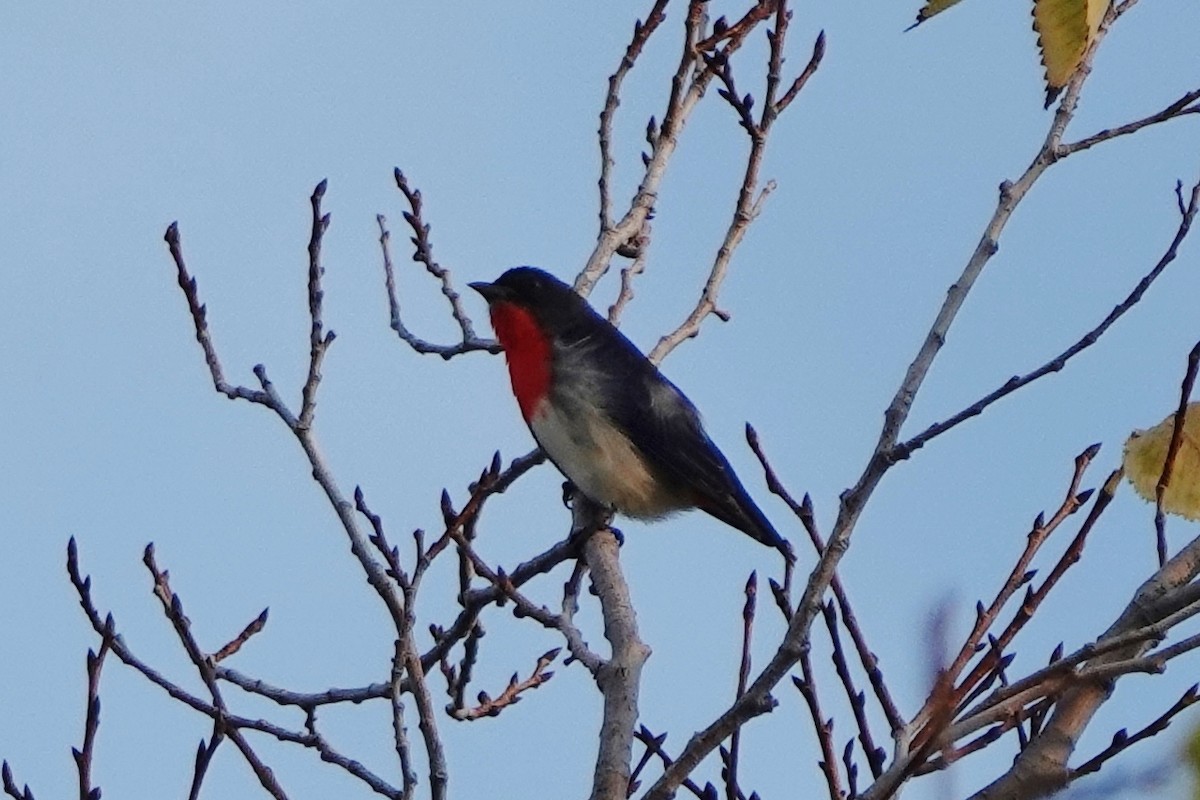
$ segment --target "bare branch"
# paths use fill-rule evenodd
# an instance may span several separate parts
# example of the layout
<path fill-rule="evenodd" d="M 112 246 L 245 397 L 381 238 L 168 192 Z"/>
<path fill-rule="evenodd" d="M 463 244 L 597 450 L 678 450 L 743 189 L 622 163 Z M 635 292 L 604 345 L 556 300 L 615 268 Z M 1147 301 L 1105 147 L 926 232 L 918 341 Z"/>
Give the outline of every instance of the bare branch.
<path fill-rule="evenodd" d="M 842 621 L 848 632 L 877 699 L 888 720 L 893 736 L 906 726 L 904 720 L 887 686 L 877 658 L 867 643 L 865 634 L 851 606 L 847 592 L 839 576 L 835 573 L 832 577 L 830 587 L 837 601 Z M 748 422 L 745 431 L 748 443 L 764 469 L 768 489 L 783 500 L 802 523 L 818 555 L 825 551 L 825 542 L 817 527 L 810 497 L 806 494 L 801 502 L 797 502 L 782 483 L 768 461 L 756 431 Z"/>
<path fill-rule="evenodd" d="M 674 762 L 662 747 L 667 737 L 666 732 L 656 737 L 643 724 L 635 734 L 635 738 L 646 746 L 646 752 L 658 757 L 665 767 L 670 767 Z M 689 778 L 685 778 L 680 785 L 701 800 L 708 800 L 715 796 L 715 790 L 710 783 L 703 790 Z M 631 785 L 631 789 L 637 788 Z"/>
<path fill-rule="evenodd" d="M 502 351 L 496 340 L 479 338 L 475 332 L 472 321 L 466 313 L 448 270 L 440 266 L 433 258 L 429 235 L 430 227 L 422 218 L 421 192 L 411 188 L 402 172 L 397 167 L 394 171 L 395 181 L 408 202 L 411 210 L 404 212 L 404 218 L 415 234 L 411 239 L 415 249 L 413 260 L 424 264 L 428 272 L 440 281 L 442 294 L 446 297 L 451 307 L 451 316 L 459 326 L 462 336 L 461 341 L 454 345 L 437 345 L 419 338 L 408 329 L 402 320 L 390 248 L 390 235 L 384 215 L 377 215 L 376 219 L 380 232 L 380 244 L 385 274 L 385 285 L 389 300 L 390 324 L 399 337 L 415 351 L 424 354 L 436 354 L 447 360 L 463 353 L 479 350 L 495 353 Z"/>
<path fill-rule="evenodd" d="M 1012 769 L 975 795 L 976 799 L 1040 795 L 1063 785 L 1072 777 L 1066 766 L 1080 736 L 1096 712 L 1113 692 L 1113 682 L 1092 680 L 1070 687 L 1060 697 L 1042 732 L 1018 757 Z M 1174 598 L 1180 588 L 1188 585 L 1200 572 L 1200 539 L 1185 547 L 1139 587 L 1130 603 L 1102 637 L 1101 641 L 1126 634 L 1177 610 Z M 1089 668 L 1133 658 L 1148 650 L 1151 643 L 1144 641 L 1113 650 L 1087 663 Z M 1187 594 L 1187 599 L 1194 602 L 1195 598 Z"/>
<path fill-rule="evenodd" d="M 0 763 L 0 780 L 6 793 L 15 800 L 36 800 L 28 784 L 22 788 L 18 788 L 12 774 L 11 768 L 6 760 Z"/>
<path fill-rule="evenodd" d="M 618 297 L 610 307 L 608 313 L 608 320 L 614 325 L 618 324 L 620 316 L 626 306 L 633 298 L 633 280 L 645 270 L 647 249 L 644 245 L 650 235 L 650 226 L 647 222 L 639 239 L 642 246 L 639 246 L 633 262 L 621 270 L 621 283 Z"/>
<path fill-rule="evenodd" d="M 671 91 L 661 123 L 654 134 L 650 155 L 644 158 L 645 167 L 641 181 L 628 208 L 619 221 L 604 228 L 591 255 L 574 282 L 575 291 L 586 297 L 609 268 L 613 256 L 633 238 L 642 232 L 657 199 L 658 191 L 678 142 L 678 136 L 713 77 L 708 70 L 696 72 L 695 45 L 705 24 L 707 4 L 702 0 L 689 0 L 688 9 L 684 22 L 684 33 L 680 60 L 672 81 Z"/>
<path fill-rule="evenodd" d="M 814 42 L 813 50 L 809 60 L 805 67 L 782 97 L 774 104 L 775 114 L 781 114 L 804 88 L 808 81 L 815 73 L 825 54 L 826 42 L 825 32 L 821 30 Z"/>
<path fill-rule="evenodd" d="M 1173 422 L 1172 434 L 1160 476 L 1156 486 L 1156 505 L 1155 524 L 1158 556 L 1160 567 L 1167 562 L 1167 550 L 1163 502 L 1171 477 L 1177 455 L 1183 440 L 1187 409 L 1200 365 L 1200 342 L 1198 342 L 1189 353 L 1185 375 L 1182 382 L 1180 400 Z M 1200 190 L 1200 182 L 1193 192 L 1193 205 L 1195 205 L 1196 192 Z"/>
<path fill-rule="evenodd" d="M 718 38 L 729 42 L 724 49 L 709 56 L 699 44 L 696 49 L 704 55 L 709 73 L 717 76 L 726 86 L 719 92 L 738 113 L 740 124 L 750 134 L 751 144 L 733 216 L 715 258 L 697 305 L 676 329 L 660 338 L 648 356 L 653 363 L 659 363 L 682 342 L 697 335 L 704 320 L 711 314 L 727 322 L 730 315 L 718 307 L 717 298 L 734 252 L 751 224 L 761 212 L 764 202 L 775 187 L 774 181 L 769 181 L 759 190 L 759 174 L 771 127 L 782 109 L 774 101 L 790 12 L 785 0 L 761 2 L 741 20 Z M 752 28 L 772 10 L 776 10 L 776 26 L 770 37 L 771 49 L 769 58 L 767 98 L 758 121 L 754 121 L 750 112 L 754 100 L 748 95 L 738 98 L 728 57 Z M 818 67 L 824 52 L 824 35 L 818 37 L 807 72 L 810 76 Z M 796 92 L 808 81 L 805 76 Z M 729 34 L 736 29 L 741 35 Z"/>
<path fill-rule="evenodd" d="M 600 116 L 598 133 L 601 167 L 598 183 L 599 193 L 599 211 L 601 235 L 611 227 L 610 210 L 611 206 L 610 189 L 611 172 L 614 165 L 614 160 L 611 153 L 612 122 L 620 102 L 619 93 L 625 77 L 632 69 L 650 37 L 665 19 L 665 8 L 670 0 L 656 0 L 644 22 L 640 20 L 635 22 L 633 36 L 623 55 L 617 70 L 608 79 L 608 89 Z"/>
<path fill-rule="evenodd" d="M 269 609 L 265 609 L 232 640 L 221 648 L 211 656 L 211 660 L 215 664 L 237 653 L 250 638 L 264 629 L 268 618 Z"/>
<path fill-rule="evenodd" d="M 105 629 L 101 636 L 101 644 L 97 653 L 89 649 L 87 656 L 87 704 L 83 742 L 80 749 L 73 749 L 72 753 L 77 769 L 79 781 L 79 800 L 99 800 L 101 792 L 98 787 L 92 788 L 91 772 L 93 765 L 95 743 L 100 721 L 100 713 L 99 682 L 104 661 L 111 648 L 114 635 L 114 623 L 111 615 L 105 619 Z"/>
<path fill-rule="evenodd" d="M 493 698 L 481 691 L 478 698 L 479 705 L 472 708 L 448 706 L 447 710 L 454 718 L 462 720 L 472 720 L 499 715 L 503 709 L 520 701 L 522 693 L 540 687 L 551 679 L 555 673 L 546 669 L 557 657 L 560 651 L 556 648 L 541 655 L 538 659 L 534 669 L 528 678 L 521 680 L 515 672 L 499 697 Z"/>
<path fill-rule="evenodd" d="M 1059 371 L 1075 356 L 1095 344 L 1112 325 L 1139 302 L 1152 284 L 1176 258 L 1178 249 L 1188 235 L 1200 204 L 1200 180 L 1193 186 L 1188 206 L 1181 211 L 1181 221 L 1168 248 L 1150 271 L 1140 279 L 1128 296 L 1120 303 L 1095 327 L 1057 356 L 1024 376 L 1014 376 L 998 388 L 961 411 L 941 422 L 936 423 L 910 439 L 891 448 L 891 458 L 904 459 L 937 436 L 981 413 L 994 402 L 1047 375 Z"/>
<path fill-rule="evenodd" d="M 587 570 L 587 562 L 581 558 L 576 563 L 571 576 L 564 585 L 560 628 L 566 641 L 571 660 L 579 661 L 596 678 L 603 663 L 603 659 L 588 647 L 581 633 L 574 623 L 574 615 L 578 609 L 578 601 L 583 577 Z"/>
<path fill-rule="evenodd" d="M 842 786 L 832 734 L 834 725 L 833 717 L 825 719 L 822 714 L 815 682 L 815 677 L 808 652 L 800 658 L 800 663 L 803 679 L 792 676 L 793 683 L 804 699 L 809 710 L 812 723 L 821 749 L 822 757 L 818 764 L 825 778 L 830 800 L 844 800 L 846 793 Z"/>
<path fill-rule="evenodd" d="M 276 780 L 273 771 L 261 761 L 237 727 L 228 724 L 229 713 L 216 678 L 212 662 L 203 652 L 191 633 L 190 622 L 184 613 L 181 599 L 170 588 L 167 573 L 158 569 L 155 559 L 154 548 L 152 543 L 145 548 L 143 561 L 154 581 L 154 592 L 162 604 L 165 613 L 175 630 L 176 634 L 212 697 L 214 730 L 211 740 L 214 749 L 222 737 L 227 737 L 236 745 L 264 789 L 278 800 L 286 800 L 287 796 Z M 198 769 L 197 779 L 193 781 L 193 786 L 198 788 L 202 770 Z M 111 632 L 113 625 L 110 617 L 106 627 Z"/>
<path fill-rule="evenodd" d="M 227 709 L 205 701 L 180 687 L 149 666 L 130 649 L 124 637 L 116 633 L 116 626 L 100 615 L 91 597 L 91 579 L 82 575 L 79 569 L 77 548 L 73 537 L 68 544 L 68 574 L 80 600 L 80 604 L 94 631 L 103 637 L 110 626 L 113 632 L 110 642 L 113 654 L 175 700 L 211 718 L 221 731 L 236 742 L 242 730 L 255 730 L 281 740 L 317 750 L 323 761 L 334 764 L 365 783 L 375 792 L 398 799 L 401 793 L 357 762 L 332 749 L 314 729 L 307 732 L 294 731 L 260 719 L 256 720 L 231 714 Z M 177 630 L 182 626 L 186 630 L 190 627 L 176 598 L 163 605 Z M 193 640 L 184 648 L 191 652 L 201 652 Z M 256 773 L 261 783 L 269 772 Z M 276 786 L 277 791 L 269 790 L 274 796 L 282 796 L 282 791 Z M 253 757 L 243 749 L 244 756 L 249 760 Z M 233 732 L 239 732 L 235 740 Z"/>
<path fill-rule="evenodd" d="M 642 668 L 651 651 L 640 639 L 628 586 L 620 569 L 617 539 L 605 526 L 604 512 L 581 495 L 576 495 L 573 504 L 572 533 L 596 530 L 585 543 L 585 552 L 593 583 L 600 600 L 606 637 L 611 645 L 611 658 L 601 665 L 595 680 L 604 698 L 603 715 L 591 796 L 591 800 L 612 800 L 625 797 L 631 775 L 632 746 L 638 715 L 638 702 Z"/>
<path fill-rule="evenodd" d="M 328 183 L 323 179 L 315 188 L 310 198 L 312 216 L 310 240 L 307 248 L 309 257 L 308 276 L 308 302 L 310 318 L 310 355 L 308 373 L 302 392 L 302 404 L 298 424 L 305 429 L 311 426 L 316 404 L 316 394 L 321 378 L 320 368 L 326 352 L 336 335 L 332 330 L 325 334 L 323 319 L 323 304 L 324 294 L 321 283 L 324 272 L 320 257 L 323 238 L 330 224 L 330 215 L 322 213 L 321 204 Z"/>
<path fill-rule="evenodd" d="M 878 777 L 881 773 L 886 757 L 886 752 L 875 744 L 866 714 L 865 697 L 855 686 L 848 664 L 838 631 L 838 622 L 833 600 L 829 600 L 822 608 L 822 612 L 830 638 L 832 649 L 832 660 L 852 710 L 859 733 L 859 741 L 873 776 Z"/>
<path fill-rule="evenodd" d="M 193 320 L 196 338 L 201 347 L 216 390 L 231 399 L 243 399 L 263 405 L 269 405 L 266 393 L 241 386 L 235 386 L 228 383 L 215 350 L 207 323 L 206 306 L 199 301 L 196 281 L 187 271 L 182 252 L 177 222 L 172 222 L 168 227 L 164 236 L 177 269 L 178 282 L 187 302 Z"/>
<path fill-rule="evenodd" d="M 757 573 L 752 571 L 744 587 L 745 601 L 742 613 L 743 626 L 742 647 L 735 698 L 741 697 L 745 692 L 751 667 L 751 647 L 757 595 Z M 729 800 L 738 800 L 740 793 L 738 777 L 741 732 L 739 728 L 732 733 L 725 772 L 726 795 Z"/>
<path fill-rule="evenodd" d="M 1058 152 L 1060 158 L 1073 153 L 1088 149 L 1100 143 L 1136 132 L 1146 127 L 1190 114 L 1200 114 L 1200 106 L 1191 105 L 1200 99 L 1200 88 L 1187 93 L 1161 111 L 1136 121 L 1110 129 L 1106 129 L 1076 142 L 1060 145 Z"/>
<path fill-rule="evenodd" d="M 1117 732 L 1109 746 L 1079 767 L 1072 771 L 1072 779 L 1098 771 L 1105 762 L 1138 742 L 1151 737 L 1165 730 L 1176 715 L 1200 700 L 1198 685 L 1194 684 L 1165 712 L 1148 725 L 1131 736 L 1123 729 Z"/>
<path fill-rule="evenodd" d="M 1025 585 L 1033 578 L 1030 567 L 1034 558 L 1050 535 L 1069 517 L 1081 508 L 1092 492 L 1080 492 L 1080 486 L 1085 472 L 1099 452 L 1100 445 L 1092 445 L 1079 454 L 1074 461 L 1073 473 L 1061 504 L 1048 520 L 1039 512 L 1027 537 L 1025 546 L 999 591 L 986 609 L 977 605 L 975 622 L 954 659 L 942 673 L 940 680 L 947 686 L 953 685 L 967 664 L 978 650 L 978 646 L 1005 606 L 1020 587 Z M 914 719 L 914 725 L 924 725 L 931 715 L 934 691 L 924 707 Z M 980 674 L 964 682 L 971 685 L 981 678 Z M 984 668 L 977 666 L 977 672 Z"/>

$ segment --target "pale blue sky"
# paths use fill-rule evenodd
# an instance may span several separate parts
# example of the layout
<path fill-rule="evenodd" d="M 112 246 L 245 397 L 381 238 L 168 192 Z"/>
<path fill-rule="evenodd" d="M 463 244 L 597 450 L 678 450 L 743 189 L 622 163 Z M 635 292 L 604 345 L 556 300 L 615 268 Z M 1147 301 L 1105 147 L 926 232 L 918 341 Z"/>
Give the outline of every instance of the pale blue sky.
<path fill-rule="evenodd" d="M 95 643 L 63 571 L 67 537 L 75 535 L 97 599 L 138 653 L 188 687 L 199 684 L 152 596 L 140 554 L 153 539 L 205 647 L 215 649 L 267 605 L 272 620 L 233 666 L 300 690 L 383 680 L 391 645 L 383 615 L 290 436 L 270 414 L 213 393 L 161 234 L 176 219 L 229 378 L 249 384 L 257 362 L 294 398 L 306 366 L 305 252 L 311 187 L 328 177 L 327 322 L 339 335 L 325 366 L 317 432 L 345 490 L 360 484 L 399 542 L 412 527 L 438 528 L 441 488 L 458 499 L 498 447 L 507 459 L 530 449 L 500 359 L 474 354 L 449 362 L 412 353 L 388 329 L 374 214 L 390 218 L 407 322 L 426 339 L 454 336 L 437 288 L 410 260 L 391 168 L 399 165 L 423 192 L 436 255 L 462 285 L 526 262 L 572 277 L 596 237 L 596 113 L 635 19 L 650 3 L 521 3 L 474 6 L 428 2 L 9 4 L 0 28 L 0 219 L 1 452 L 4 577 L 0 582 L 0 753 L 40 797 L 69 796 L 82 725 L 84 651 Z M 780 184 L 737 254 L 721 300 L 733 321 L 711 321 L 664 366 L 703 411 L 709 428 L 777 527 L 799 544 L 804 534 L 765 488 L 740 432 L 750 419 L 794 493 L 810 492 L 825 529 L 876 440 L 883 409 L 994 205 L 997 184 L 1023 170 L 1049 126 L 1027 5 L 973 0 L 904 35 L 918 4 L 821 2 L 796 6 L 788 68 L 800 69 L 820 28 L 829 36 L 826 63 L 776 129 L 764 172 Z M 1127 432 L 1159 421 L 1174 405 L 1186 354 L 1199 336 L 1200 249 L 1194 240 L 1137 309 L 1073 364 L 937 441 L 888 475 L 859 526 L 843 576 L 905 712 L 914 710 L 927 679 L 923 639 L 928 611 L 949 598 L 966 626 L 975 600 L 1001 581 L 1036 512 L 1058 503 L 1078 451 L 1103 441 L 1091 484 L 1115 467 Z M 926 383 L 909 434 L 1048 359 L 1101 319 L 1163 252 L 1177 224 L 1173 183 L 1200 176 L 1200 120 L 1192 116 L 1074 157 L 1050 170 L 1016 215 Z M 643 685 L 643 720 L 677 748 L 725 706 L 734 689 L 742 585 L 750 569 L 774 570 L 775 558 L 719 524 L 693 514 L 651 527 L 628 523 L 624 561 L 652 656 Z M 747 143 L 731 112 L 714 94 L 694 116 L 661 193 L 649 268 L 623 326 L 646 349 L 690 311 L 731 210 Z M 554 681 L 494 721 L 443 724 L 456 798 L 582 796 L 589 780 L 600 704 L 584 669 L 559 667 Z M 1188 0 L 1161 0 L 1134 8 L 1104 44 L 1068 140 L 1146 115 L 1198 85 L 1200 6 Z M 96 780 L 108 797 L 160 797 L 185 793 L 195 746 L 211 727 L 114 660 L 105 669 Z M 1123 487 L 1089 550 L 1029 632 L 1017 665 L 1040 665 L 1059 639 L 1073 648 L 1101 632 L 1153 566 L 1151 510 Z M 561 538 L 568 524 L 554 471 L 546 466 L 494 501 L 479 544 L 486 557 L 508 566 Z M 746 734 L 746 787 L 776 798 L 796 784 L 821 792 L 807 714 L 789 685 L 780 685 L 781 708 Z M 675 9 L 628 83 L 617 126 L 617 203 L 631 193 L 647 116 L 662 112 L 681 13 Z M 1144 725 L 1192 681 L 1194 659 L 1174 663 L 1165 679 L 1129 679 L 1084 742 L 1084 754 L 1103 748 L 1115 727 Z M 492 692 L 559 640 L 500 611 L 492 614 L 476 687 Z M 338 746 L 395 779 L 388 718 L 383 707 L 325 714 Z M 293 797 L 345 796 L 354 785 L 304 751 L 254 739 Z M 260 790 L 231 746 L 214 765 L 207 796 L 250 797 Z M 965 793 L 1008 763 L 1004 746 L 957 769 L 954 786 Z M 439 620 L 452 614 L 453 574 L 431 574 L 421 612 Z M 557 603 L 559 573 L 530 590 L 540 602 Z M 852 722 L 826 681 L 842 744 Z M 759 661 L 780 629 L 764 607 Z M 750 59 L 737 65 L 741 90 L 760 93 Z M 1176 520 L 1169 531 L 1176 546 L 1197 531 Z M 235 694 L 241 714 L 274 712 Z M 487 331 L 481 301 L 467 298 L 479 328 Z M 616 295 L 611 279 L 594 296 L 604 306 Z"/>

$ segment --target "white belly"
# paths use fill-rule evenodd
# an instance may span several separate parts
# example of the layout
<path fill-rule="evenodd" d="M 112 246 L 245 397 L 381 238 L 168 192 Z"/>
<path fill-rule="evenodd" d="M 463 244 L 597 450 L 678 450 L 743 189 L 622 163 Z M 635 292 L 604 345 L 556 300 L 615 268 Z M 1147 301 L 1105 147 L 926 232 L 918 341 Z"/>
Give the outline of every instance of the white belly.
<path fill-rule="evenodd" d="M 530 421 L 530 428 L 536 440 L 549 457 L 576 487 L 592 500 L 634 517 L 657 518 L 685 507 L 660 486 L 628 438 L 596 413 L 571 415 L 543 399 Z"/>

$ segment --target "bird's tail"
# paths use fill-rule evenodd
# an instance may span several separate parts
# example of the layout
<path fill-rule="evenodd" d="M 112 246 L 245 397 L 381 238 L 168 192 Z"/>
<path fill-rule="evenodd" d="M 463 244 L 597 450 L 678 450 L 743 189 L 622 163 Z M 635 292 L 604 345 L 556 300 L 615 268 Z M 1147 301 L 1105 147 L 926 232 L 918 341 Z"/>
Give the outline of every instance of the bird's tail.
<path fill-rule="evenodd" d="M 780 535 L 765 515 L 744 490 L 739 487 L 740 491 L 736 494 L 728 497 L 727 501 L 719 504 L 708 502 L 701 505 L 702 509 L 718 519 L 745 533 L 757 541 L 779 551 L 787 563 L 791 564 L 795 562 L 796 556 L 791 543 Z"/>

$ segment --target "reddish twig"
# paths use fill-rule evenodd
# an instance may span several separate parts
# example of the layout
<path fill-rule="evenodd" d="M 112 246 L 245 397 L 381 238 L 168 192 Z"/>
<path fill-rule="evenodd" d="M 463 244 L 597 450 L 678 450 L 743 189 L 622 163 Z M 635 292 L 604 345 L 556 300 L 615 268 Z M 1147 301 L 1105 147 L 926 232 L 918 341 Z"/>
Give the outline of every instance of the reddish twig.
<path fill-rule="evenodd" d="M 713 26 L 713 34 L 695 44 L 696 51 L 712 50 L 722 42 L 743 40 L 757 25 L 766 20 L 776 8 L 777 0 L 759 0 L 739 20 L 731 25 L 727 23 L 723 17 L 718 19 Z"/>
<path fill-rule="evenodd" d="M 528 678 L 521 680 L 515 672 L 509 682 L 499 696 L 493 698 L 483 691 L 478 694 L 478 706 L 469 708 L 453 704 L 447 706 L 447 713 L 459 720 L 474 720 L 485 717 L 491 717 L 499 715 L 503 709 L 520 701 L 522 693 L 538 688 L 550 680 L 554 676 L 554 671 L 548 671 L 547 667 L 555 660 L 560 652 L 559 647 L 540 655 L 534 669 Z"/>
<path fill-rule="evenodd" d="M 238 652 L 245 643 L 254 635 L 263 630 L 268 618 L 269 609 L 265 609 L 239 633 L 236 637 L 210 656 L 212 662 L 216 664 Z"/>
<path fill-rule="evenodd" d="M 987 651 L 953 692 L 953 705 L 956 710 L 961 709 L 964 700 L 972 696 L 981 681 L 985 681 L 1003 666 L 1001 655 L 1032 616 L 1068 569 L 1079 560 L 1089 533 L 1111 501 L 1121 474 L 1116 470 L 1105 481 L 1080 529 L 1042 584 L 1036 588 L 1028 588 L 1021 605 L 1000 635 L 995 637 Z M 938 725 L 932 720 L 914 739 L 913 750 L 916 754 L 912 763 L 919 763 L 935 749 L 944 725 Z"/>
<path fill-rule="evenodd" d="M 810 657 L 807 652 L 799 659 L 803 678 L 792 676 L 793 683 L 805 701 L 821 749 L 822 757 L 818 764 L 825 778 L 830 800 L 843 800 L 847 795 L 841 784 L 836 752 L 833 740 L 834 721 L 832 717 L 825 719 L 822 714 Z"/>
<path fill-rule="evenodd" d="M 1002 610 L 1020 587 L 1026 585 L 1033 577 L 1030 566 L 1034 558 L 1050 535 L 1086 502 L 1092 494 L 1091 490 L 1079 491 L 1085 472 L 1099 451 L 1100 445 L 1096 444 L 1087 448 L 1075 458 L 1072 475 L 1062 503 L 1047 521 L 1043 513 L 1038 514 L 1027 537 L 1025 546 L 1009 574 L 990 604 L 985 609 L 980 602 L 976 607 L 975 622 L 954 659 L 943 672 L 940 679 L 946 688 L 955 684 L 962 671 L 975 654 L 987 631 L 992 627 Z M 926 706 L 914 719 L 914 724 L 921 725 L 930 718 L 932 711 L 931 702 L 927 700 Z M 937 693 L 936 689 L 931 695 L 931 700 Z"/>

